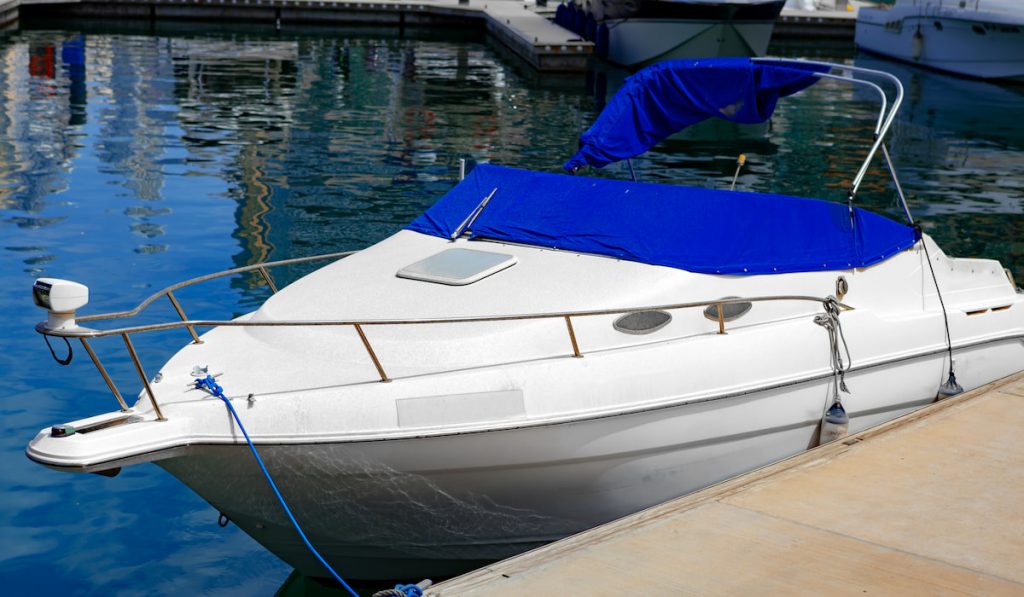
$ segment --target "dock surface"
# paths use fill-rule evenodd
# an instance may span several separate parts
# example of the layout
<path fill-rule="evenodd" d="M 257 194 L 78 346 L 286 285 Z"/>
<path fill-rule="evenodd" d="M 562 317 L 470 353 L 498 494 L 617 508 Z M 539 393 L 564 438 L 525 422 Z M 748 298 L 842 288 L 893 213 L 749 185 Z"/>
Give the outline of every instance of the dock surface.
<path fill-rule="evenodd" d="M 1018 374 L 837 442 L 823 446 L 748 474 L 440 584 L 426 593 L 435 597 L 487 595 L 647 595 L 712 594 L 921 595 L 1024 595 L 1024 374 Z"/>

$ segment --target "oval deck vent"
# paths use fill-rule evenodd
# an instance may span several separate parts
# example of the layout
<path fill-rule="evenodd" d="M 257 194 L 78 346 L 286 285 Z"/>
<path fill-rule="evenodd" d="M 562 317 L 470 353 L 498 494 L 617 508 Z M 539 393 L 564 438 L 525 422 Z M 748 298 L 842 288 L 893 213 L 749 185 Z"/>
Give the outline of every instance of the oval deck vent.
<path fill-rule="evenodd" d="M 739 302 L 735 303 L 730 303 L 722 305 L 723 319 L 726 322 L 733 321 L 747 314 L 752 308 L 752 303 L 748 302 Z M 706 318 L 715 321 L 719 320 L 718 305 L 714 304 L 707 307 L 703 313 Z M 739 297 L 725 297 L 724 300 L 734 299 Z"/>
<path fill-rule="evenodd" d="M 664 327 L 671 321 L 672 317 L 670 313 L 663 311 L 643 311 L 626 314 L 620 317 L 612 324 L 617 331 L 628 334 L 640 335 L 652 333 Z"/>

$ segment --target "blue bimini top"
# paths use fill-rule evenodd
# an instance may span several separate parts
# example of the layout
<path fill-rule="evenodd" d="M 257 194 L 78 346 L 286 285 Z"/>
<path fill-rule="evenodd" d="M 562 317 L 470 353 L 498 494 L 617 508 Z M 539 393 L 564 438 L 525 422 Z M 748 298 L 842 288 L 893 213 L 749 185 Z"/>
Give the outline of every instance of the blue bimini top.
<path fill-rule="evenodd" d="M 851 215 L 846 205 L 819 200 L 749 192 L 729 191 L 552 174 L 481 164 L 406 229 L 448 239 L 484 199 L 496 189 L 488 205 L 471 226 L 471 238 L 489 239 L 605 256 L 699 273 L 749 275 L 849 269 L 874 265 L 914 245 L 917 239 L 915 229 L 858 208 Z"/>
<path fill-rule="evenodd" d="M 765 122 L 772 114 L 779 98 L 801 91 L 819 80 L 818 74 L 828 70 L 827 66 L 790 61 L 784 62 L 756 62 L 748 58 L 709 58 L 696 60 L 674 60 L 657 63 L 629 77 L 589 129 L 581 135 L 579 151 L 563 166 L 569 171 L 574 171 L 584 165 L 599 167 L 642 154 L 665 138 L 689 126 L 713 117 L 747 124 Z"/>

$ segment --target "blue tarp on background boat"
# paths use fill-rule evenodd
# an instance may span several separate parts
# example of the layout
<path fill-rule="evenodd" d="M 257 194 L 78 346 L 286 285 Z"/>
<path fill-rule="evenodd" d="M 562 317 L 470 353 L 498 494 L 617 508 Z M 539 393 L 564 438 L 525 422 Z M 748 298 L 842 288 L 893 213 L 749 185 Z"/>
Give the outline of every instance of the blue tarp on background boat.
<path fill-rule="evenodd" d="M 772 115 L 778 99 L 805 89 L 820 79 L 813 73 L 828 71 L 828 66 L 803 64 L 796 62 L 762 63 L 746 58 L 716 58 L 710 59 L 665 61 L 651 66 L 630 77 L 607 105 L 595 122 L 580 138 L 580 149 L 563 167 L 571 172 L 584 165 L 598 167 L 642 154 L 662 140 L 686 127 L 713 117 L 749 124 L 764 122 Z"/>
<path fill-rule="evenodd" d="M 489 204 L 472 226 L 472 238 L 484 238 L 612 257 L 702 273 L 747 275 L 847 269 L 873 265 L 915 244 L 915 229 L 863 210 L 855 208 L 853 228 L 847 205 L 779 195 L 697 188 L 551 174 L 482 164 L 409 226 L 410 230 L 447 239 L 493 189 L 497 189 Z"/>

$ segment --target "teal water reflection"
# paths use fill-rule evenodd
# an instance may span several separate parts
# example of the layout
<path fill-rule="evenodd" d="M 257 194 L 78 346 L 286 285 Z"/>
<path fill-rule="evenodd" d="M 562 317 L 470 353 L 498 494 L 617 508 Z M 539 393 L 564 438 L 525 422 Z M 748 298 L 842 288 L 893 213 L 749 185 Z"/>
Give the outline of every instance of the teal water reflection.
<path fill-rule="evenodd" d="M 459 157 L 556 172 L 621 75 L 601 70 L 586 76 L 540 78 L 514 66 L 482 38 L 339 30 L 286 33 L 240 28 L 224 34 L 199 26 L 147 28 L 65 25 L 58 29 L 24 29 L 0 37 L 0 309 L 0 403 L 7 431 L 0 440 L 0 570 L 11 595 L 36 591 L 40 579 L 68 594 L 269 594 L 282 585 L 291 570 L 233 527 L 218 529 L 215 511 L 155 466 L 129 467 L 117 478 L 60 474 L 32 464 L 21 453 L 36 429 L 115 407 L 87 359 L 64 369 L 53 363 L 31 325 L 41 318 L 27 295 L 32 278 L 42 275 L 76 278 L 92 288 L 91 310 L 128 309 L 150 292 L 180 279 L 258 261 L 361 248 L 398 230 L 453 184 Z M 997 258 L 1024 274 L 1024 94 L 1019 89 L 961 80 L 855 56 L 839 48 L 779 46 L 777 52 L 883 65 L 906 79 L 909 102 L 896 130 L 894 154 L 915 210 L 929 231 L 952 254 Z M 739 188 L 842 200 L 869 139 L 874 107 L 862 96 L 829 81 L 782 103 L 770 126 L 750 129 L 707 122 L 636 161 L 641 180 L 726 187 L 739 152 L 749 155 Z M 258 278 L 237 277 L 179 295 L 192 317 L 232 315 L 250 310 L 268 295 Z M 138 337 L 137 345 L 151 371 L 188 339 L 170 334 Z M 892 190 L 878 171 L 866 183 L 860 203 L 899 218 Z M 101 356 L 123 388 L 134 388 L 133 374 L 116 345 L 97 344 Z M 626 171 L 615 165 L 598 175 L 626 177 Z M 305 579 L 292 579 L 286 589 L 307 591 Z M 158 309 L 148 321 L 171 315 Z M 285 282 L 304 271 L 285 272 Z"/>

